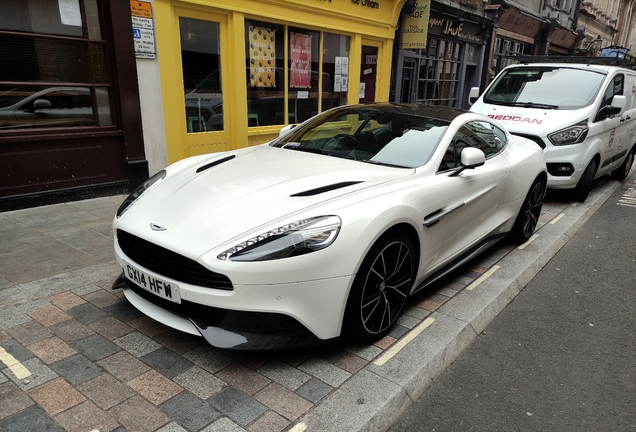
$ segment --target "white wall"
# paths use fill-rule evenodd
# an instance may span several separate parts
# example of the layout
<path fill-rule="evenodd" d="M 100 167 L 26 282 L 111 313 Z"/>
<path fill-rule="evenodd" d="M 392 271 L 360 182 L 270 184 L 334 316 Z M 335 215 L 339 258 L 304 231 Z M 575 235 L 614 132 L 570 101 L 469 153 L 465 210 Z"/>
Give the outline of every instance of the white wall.
<path fill-rule="evenodd" d="M 151 176 L 167 166 L 167 152 L 166 137 L 164 123 L 160 76 L 158 61 L 157 59 L 137 59 L 137 68 L 139 87 L 144 145 L 146 157 L 149 165 L 149 173 Z"/>

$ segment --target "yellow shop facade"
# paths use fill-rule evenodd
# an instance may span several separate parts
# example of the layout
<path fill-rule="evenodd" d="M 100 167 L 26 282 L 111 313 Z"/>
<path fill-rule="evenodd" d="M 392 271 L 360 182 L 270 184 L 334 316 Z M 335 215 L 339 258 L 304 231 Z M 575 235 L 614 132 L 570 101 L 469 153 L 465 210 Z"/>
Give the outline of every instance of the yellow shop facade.
<path fill-rule="evenodd" d="M 199 0 L 195 1 L 153 0 L 157 61 L 160 74 L 161 98 L 168 164 L 196 154 L 231 150 L 264 143 L 274 138 L 285 125 L 301 122 L 322 111 L 340 105 L 362 102 L 387 101 L 389 97 L 392 52 L 396 26 L 406 0 Z"/>

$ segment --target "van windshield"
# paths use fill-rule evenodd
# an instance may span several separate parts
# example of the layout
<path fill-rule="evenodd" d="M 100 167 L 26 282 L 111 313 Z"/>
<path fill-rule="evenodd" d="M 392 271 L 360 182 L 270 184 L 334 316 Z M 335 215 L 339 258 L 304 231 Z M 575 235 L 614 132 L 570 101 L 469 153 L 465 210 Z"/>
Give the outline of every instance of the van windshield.
<path fill-rule="evenodd" d="M 578 109 L 590 105 L 594 100 L 605 78 L 605 74 L 597 71 L 579 69 L 564 67 L 529 66 L 509 69 L 502 72 L 491 87 L 486 92 L 483 99 L 485 103 L 512 106 L 521 106 L 529 108 L 558 109 Z"/>

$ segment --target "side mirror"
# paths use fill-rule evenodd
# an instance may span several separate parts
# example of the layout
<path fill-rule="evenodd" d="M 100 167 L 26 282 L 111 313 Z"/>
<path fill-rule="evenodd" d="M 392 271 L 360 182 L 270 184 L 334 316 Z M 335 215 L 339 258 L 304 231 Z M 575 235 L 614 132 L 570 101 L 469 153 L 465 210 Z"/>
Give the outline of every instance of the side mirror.
<path fill-rule="evenodd" d="M 281 129 L 281 130 L 279 133 L 279 137 L 281 137 L 285 135 L 292 129 L 297 126 L 295 125 L 297 124 L 290 124 L 292 125 L 288 125 Z"/>
<path fill-rule="evenodd" d="M 470 89 L 469 96 L 469 104 L 471 105 L 475 103 L 479 97 L 480 93 L 479 92 L 479 87 L 473 87 Z"/>
<path fill-rule="evenodd" d="M 36 99 L 33 104 L 33 110 L 45 109 L 49 109 L 53 107 L 50 101 L 45 99 Z"/>
<path fill-rule="evenodd" d="M 626 97 L 622 95 L 615 95 L 612 101 L 612 105 L 606 105 L 600 108 L 596 117 L 595 121 L 602 120 L 616 115 L 620 115 L 625 110 L 626 106 Z"/>
<path fill-rule="evenodd" d="M 473 169 L 477 167 L 481 166 L 485 164 L 485 155 L 483 151 L 477 148 L 471 147 L 467 147 L 462 150 L 461 155 L 461 166 L 449 174 L 449 176 L 456 176 L 466 169 Z"/>

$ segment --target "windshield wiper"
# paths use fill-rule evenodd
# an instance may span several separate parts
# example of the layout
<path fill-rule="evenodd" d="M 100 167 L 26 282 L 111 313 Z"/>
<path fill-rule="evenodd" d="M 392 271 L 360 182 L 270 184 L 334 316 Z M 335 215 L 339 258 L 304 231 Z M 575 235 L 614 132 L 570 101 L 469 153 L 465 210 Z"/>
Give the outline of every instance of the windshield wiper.
<path fill-rule="evenodd" d="M 319 154 L 324 154 L 320 149 L 313 147 L 305 147 L 300 145 L 302 144 L 295 142 L 290 142 L 281 147 L 281 148 L 298 151 L 305 152 L 307 152 Z"/>
<path fill-rule="evenodd" d="M 539 103 L 529 102 L 511 102 L 506 105 L 514 106 L 518 106 L 526 108 L 552 109 L 557 109 L 560 107 L 557 105 L 543 104 Z"/>
<path fill-rule="evenodd" d="M 411 169 L 412 168 L 400 165 L 385 163 L 378 161 L 367 159 L 369 160 L 358 160 L 361 162 L 384 166 L 396 168 L 407 168 Z"/>

